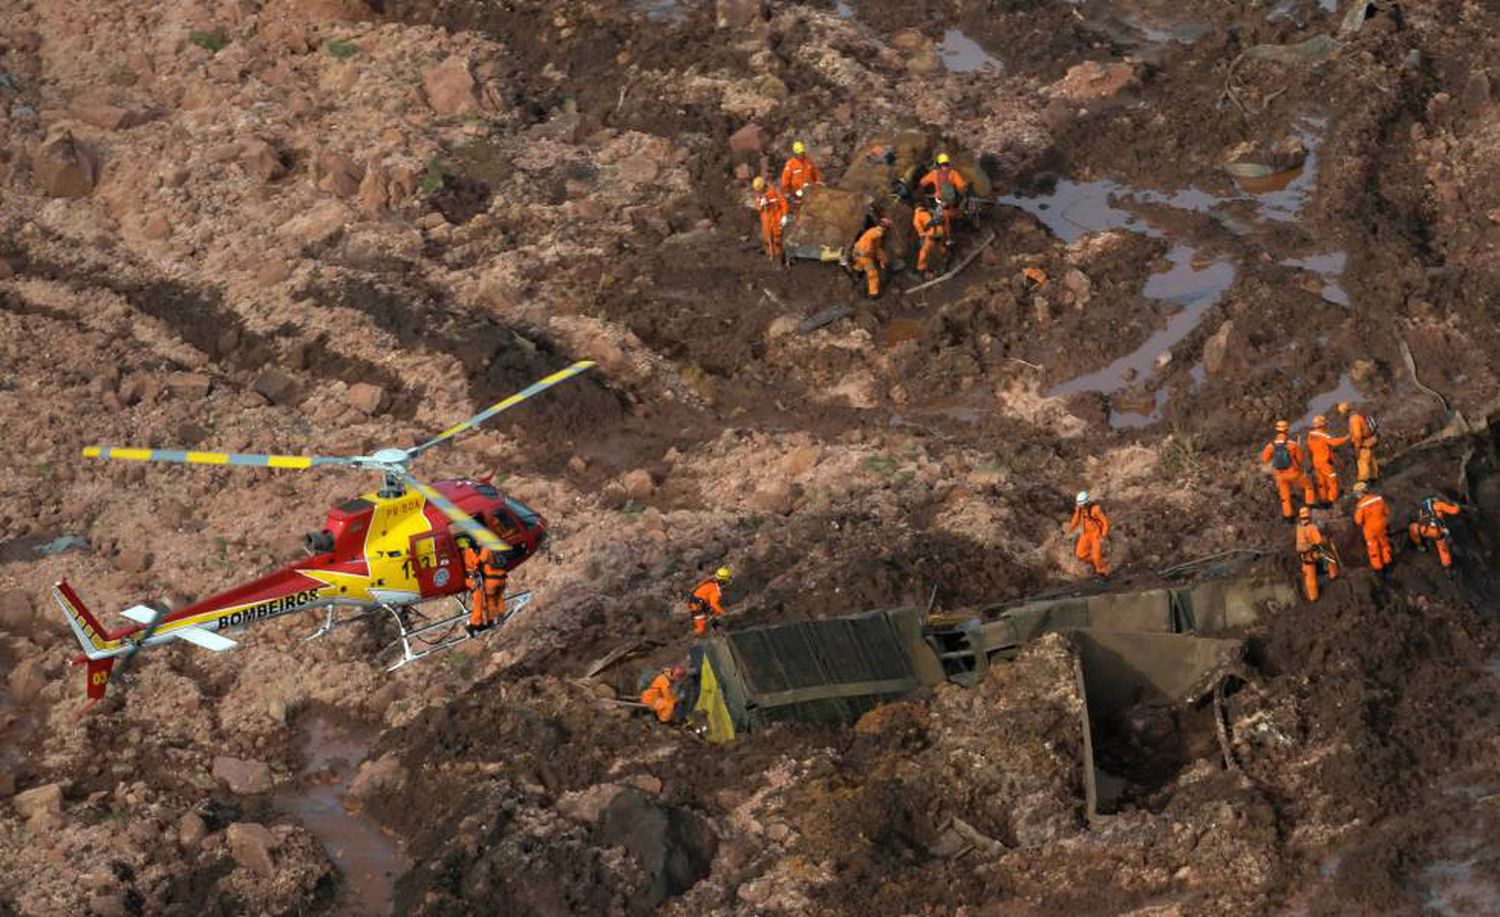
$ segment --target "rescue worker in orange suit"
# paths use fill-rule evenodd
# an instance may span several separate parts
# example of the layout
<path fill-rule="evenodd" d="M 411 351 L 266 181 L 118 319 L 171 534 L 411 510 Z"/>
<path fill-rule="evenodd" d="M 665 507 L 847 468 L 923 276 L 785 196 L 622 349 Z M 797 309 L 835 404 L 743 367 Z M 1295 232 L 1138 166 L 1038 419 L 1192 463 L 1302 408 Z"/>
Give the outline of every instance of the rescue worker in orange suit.
<path fill-rule="evenodd" d="M 913 226 L 916 235 L 921 242 L 917 260 L 917 269 L 924 277 L 928 277 L 935 270 L 940 251 L 945 251 L 947 235 L 943 222 L 938 220 L 927 206 L 918 203 L 914 211 Z"/>
<path fill-rule="evenodd" d="M 1313 429 L 1308 433 L 1307 448 L 1313 472 L 1312 478 L 1319 505 L 1324 508 L 1330 507 L 1339 498 L 1339 486 L 1337 474 L 1333 461 L 1333 449 L 1349 443 L 1349 436 L 1335 437 L 1328 433 L 1326 419 L 1322 414 L 1313 417 Z"/>
<path fill-rule="evenodd" d="M 888 260 L 884 247 L 884 239 L 886 231 L 891 225 L 889 218 L 881 218 L 878 223 L 863 232 L 855 244 L 853 250 L 854 258 L 852 266 L 856 272 L 863 271 L 866 275 L 867 297 L 873 299 L 879 297 L 881 290 L 881 272 L 887 268 Z"/>
<path fill-rule="evenodd" d="M 781 262 L 784 256 L 783 249 L 783 232 L 788 214 L 788 204 L 785 197 L 773 187 L 768 186 L 764 178 L 757 176 L 751 184 L 755 194 L 755 208 L 760 213 L 762 235 L 767 256 L 774 262 Z"/>
<path fill-rule="evenodd" d="M 1109 570 L 1102 557 L 1102 545 L 1110 530 L 1110 521 L 1100 505 L 1092 499 L 1087 491 L 1080 491 L 1076 497 L 1074 511 L 1065 531 L 1069 533 L 1080 531 L 1075 548 L 1075 557 L 1091 566 L 1095 576 L 1102 578 L 1108 576 Z"/>
<path fill-rule="evenodd" d="M 1302 565 L 1304 594 L 1309 602 L 1316 602 L 1319 597 L 1319 567 L 1326 567 L 1326 573 L 1329 580 L 1337 579 L 1339 572 L 1338 558 L 1332 551 L 1326 538 L 1311 518 L 1311 510 L 1304 506 L 1299 512 L 1295 540 L 1296 550 Z"/>
<path fill-rule="evenodd" d="M 935 167 L 926 173 L 919 181 L 919 187 L 935 199 L 942 208 L 944 227 L 951 237 L 955 220 L 960 216 L 964 196 L 968 193 L 968 182 L 957 169 L 952 167 L 948 153 L 941 153 L 937 156 Z"/>
<path fill-rule="evenodd" d="M 1354 514 L 1354 522 L 1362 529 L 1371 568 L 1383 576 L 1392 559 L 1392 552 L 1387 533 L 1390 515 L 1388 506 L 1384 498 L 1370 489 L 1368 482 L 1360 481 L 1355 484 L 1353 489 L 1357 499 Z"/>
<path fill-rule="evenodd" d="M 1459 506 L 1437 495 L 1424 499 L 1418 512 L 1418 519 L 1409 525 L 1408 532 L 1410 543 L 1420 550 L 1426 550 L 1426 544 L 1429 540 L 1434 544 L 1442 567 L 1447 572 L 1451 572 L 1452 564 L 1451 534 L 1445 521 L 1446 517 L 1456 516 L 1460 510 Z"/>
<path fill-rule="evenodd" d="M 807 155 L 804 143 L 799 140 L 793 143 L 792 150 L 793 155 L 785 162 L 780 179 L 780 189 L 783 195 L 800 205 L 806 187 L 813 184 L 822 184 L 823 177 L 817 166 Z"/>
<path fill-rule="evenodd" d="M 710 617 L 716 619 L 724 613 L 722 587 L 732 579 L 732 573 L 729 567 L 725 566 L 719 568 L 712 577 L 705 578 L 694 587 L 689 595 L 688 604 L 693 621 L 694 635 L 699 636 L 707 635 Z"/>
<path fill-rule="evenodd" d="M 1304 457 L 1301 447 L 1288 436 L 1289 425 L 1287 421 L 1281 420 L 1275 423 L 1276 437 L 1263 448 L 1260 457 L 1262 462 L 1272 470 L 1279 493 L 1283 520 L 1289 523 L 1294 522 L 1292 499 L 1292 487 L 1301 488 L 1304 505 L 1313 505 L 1316 501 L 1312 485 L 1303 470 Z"/>
<path fill-rule="evenodd" d="M 466 580 L 471 596 L 470 614 L 465 629 L 472 635 L 490 627 L 503 616 L 508 575 L 502 558 L 488 547 L 478 548 L 471 539 L 465 538 L 462 549 Z"/>
<path fill-rule="evenodd" d="M 1373 450 L 1377 442 L 1376 424 L 1372 416 L 1353 411 L 1347 402 L 1340 402 L 1337 407 L 1339 414 L 1347 417 L 1347 438 L 1356 452 L 1356 481 L 1373 482 L 1379 479 L 1379 467 Z"/>
<path fill-rule="evenodd" d="M 686 675 L 686 670 L 681 664 L 661 669 L 642 694 L 640 699 L 642 704 L 649 708 L 661 723 L 671 723 L 677 719 L 679 698 L 676 689 Z"/>

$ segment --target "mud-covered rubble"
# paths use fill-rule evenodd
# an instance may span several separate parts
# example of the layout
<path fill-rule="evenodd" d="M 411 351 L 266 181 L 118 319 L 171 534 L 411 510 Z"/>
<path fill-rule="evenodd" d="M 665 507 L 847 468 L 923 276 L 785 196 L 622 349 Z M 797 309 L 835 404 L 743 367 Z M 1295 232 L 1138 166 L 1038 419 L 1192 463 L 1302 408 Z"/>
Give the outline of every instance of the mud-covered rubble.
<path fill-rule="evenodd" d="M 1409 909 L 1453 898 L 1453 875 L 1485 894 L 1498 872 L 1474 839 L 1493 836 L 1494 633 L 1481 577 L 1439 582 L 1414 558 L 1384 590 L 1357 569 L 1315 608 L 1291 608 L 1251 635 L 1248 679 L 1226 687 L 1227 761 L 1203 708 L 1130 712 L 1099 753 L 1130 782 L 1120 813 L 1084 824 L 1076 684 L 1066 643 L 1049 639 L 972 691 L 954 687 L 875 711 L 850 734 L 782 728 L 718 749 L 648 725 L 602 697 L 634 693 L 635 668 L 681 656 L 683 589 L 704 570 L 731 561 L 734 623 L 764 623 L 914 601 L 972 608 L 1069 585 L 1075 566 L 1058 522 L 1080 486 L 1100 494 L 1116 523 L 1108 554 L 1129 585 L 1187 556 L 1286 542 L 1250 456 L 1276 417 L 1301 418 L 1330 395 L 1374 403 L 1387 456 L 1447 426 L 1440 404 L 1414 388 L 1399 351 L 1404 340 L 1423 380 L 1475 421 L 1494 403 L 1492 93 L 1486 75 L 1498 24 L 1486 10 L 1417 7 L 1323 43 L 1336 18 L 1311 2 L 1264 8 L 1051 3 L 984 11 L 957 4 L 498 5 L 424 0 L 130 4 L 37 0 L 0 9 L 0 411 L 19 459 L 0 467 L 0 798 L 0 911 L 162 913 L 224 906 L 259 913 L 336 910 L 349 880 L 285 799 L 311 781 L 300 733 L 325 714 L 380 734 L 343 794 L 395 835 L 414 863 L 394 891 L 397 910 L 859 912 L 968 906 L 1195 913 Z M 502 472 L 504 487 L 549 516 L 551 548 L 515 574 L 537 600 L 514 626 L 434 662 L 384 674 L 380 626 L 303 643 L 315 622 L 296 618 L 258 626 L 235 653 L 211 657 L 180 647 L 146 655 L 113 706 L 79 719 L 75 647 L 45 593 L 65 575 L 101 615 L 152 598 L 179 604 L 294 558 L 323 511 L 368 484 L 348 477 L 79 464 L 77 448 L 95 442 L 334 455 L 414 442 L 575 358 L 601 369 L 426 461 L 427 477 Z M 832 177 L 877 139 L 913 126 L 980 159 L 1004 199 L 984 216 L 997 238 L 955 281 L 862 304 L 832 266 L 775 271 L 761 259 L 743 184 L 802 138 Z M 1115 390 L 1058 391 L 1132 353 L 1184 313 L 1182 282 L 1213 299 Z M 1418 455 L 1393 491 L 1399 510 L 1468 460 Z M 567 678 L 630 639 L 644 652 L 584 687 Z M 1277 168 L 1287 188 L 1245 186 L 1223 168 L 1245 161 Z M 801 334 L 806 316 L 848 302 L 849 317 Z M 1073 203 L 1107 186 L 1105 219 Z"/>

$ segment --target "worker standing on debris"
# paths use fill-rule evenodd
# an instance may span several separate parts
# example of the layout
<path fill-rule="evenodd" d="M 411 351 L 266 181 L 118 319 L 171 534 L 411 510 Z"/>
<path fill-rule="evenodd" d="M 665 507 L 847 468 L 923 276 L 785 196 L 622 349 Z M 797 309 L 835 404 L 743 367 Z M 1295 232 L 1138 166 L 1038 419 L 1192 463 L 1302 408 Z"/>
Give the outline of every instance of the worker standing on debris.
<path fill-rule="evenodd" d="M 1313 418 L 1312 429 L 1308 434 L 1308 451 L 1312 466 L 1314 487 L 1320 506 L 1327 508 L 1337 501 L 1339 494 L 1338 478 L 1333 461 L 1333 449 L 1349 443 L 1349 436 L 1335 437 L 1328 433 L 1326 418 L 1321 414 Z"/>
<path fill-rule="evenodd" d="M 1260 457 L 1262 462 L 1272 470 L 1279 493 L 1283 520 L 1289 523 L 1294 522 L 1292 499 L 1292 488 L 1296 487 L 1302 490 L 1304 505 L 1313 505 L 1316 501 L 1312 486 L 1303 470 L 1304 457 L 1301 447 L 1289 437 L 1289 423 L 1283 419 L 1275 423 L 1276 434 L 1274 439 L 1263 448 Z"/>
<path fill-rule="evenodd" d="M 689 609 L 693 619 L 694 635 L 699 636 L 706 635 L 711 617 L 716 619 L 724 613 L 722 587 L 732 579 L 732 570 L 727 566 L 720 566 L 713 576 L 701 580 L 692 590 L 688 599 Z"/>
<path fill-rule="evenodd" d="M 823 177 L 817 166 L 806 153 L 805 144 L 799 140 L 792 144 L 792 155 L 784 165 L 780 180 L 781 193 L 800 205 L 806 187 L 813 184 L 822 184 Z"/>
<path fill-rule="evenodd" d="M 641 702 L 654 713 L 661 723 L 670 723 L 677 719 L 679 697 L 676 689 L 686 676 L 686 669 L 681 665 L 674 665 L 661 670 L 642 693 L 640 698 Z"/>
<path fill-rule="evenodd" d="M 960 214 L 964 198 L 968 191 L 968 182 L 957 169 L 953 168 L 948 154 L 944 152 L 938 154 L 934 168 L 928 171 L 919 181 L 919 187 L 932 197 L 942 207 L 944 228 L 951 238 L 955 221 Z"/>
<path fill-rule="evenodd" d="M 1460 511 L 1460 506 L 1436 494 L 1423 500 L 1416 520 L 1409 525 L 1408 532 L 1410 543 L 1416 548 L 1425 551 L 1427 542 L 1431 541 L 1435 546 L 1442 568 L 1451 574 L 1452 564 L 1451 533 L 1445 521 L 1446 517 L 1456 516 Z"/>
<path fill-rule="evenodd" d="M 456 542 L 460 550 L 464 569 L 465 582 L 470 594 L 470 611 L 466 626 L 468 633 L 472 635 L 482 629 L 486 622 L 484 582 L 479 550 L 470 536 L 464 534 L 457 537 Z"/>
<path fill-rule="evenodd" d="M 471 604 L 466 629 L 471 636 L 492 626 L 503 616 L 508 573 L 501 557 L 488 547 L 477 549 L 472 539 L 462 535 L 461 547 L 467 585 L 470 590 Z"/>
<path fill-rule="evenodd" d="M 1354 515 L 1354 522 L 1361 527 L 1365 540 L 1369 562 L 1372 569 L 1384 576 L 1388 566 L 1392 561 L 1392 553 L 1387 532 L 1389 521 L 1389 508 L 1383 497 L 1371 490 L 1368 482 L 1360 481 L 1355 484 L 1353 489 L 1357 499 Z"/>
<path fill-rule="evenodd" d="M 1339 572 L 1339 561 L 1330 544 L 1312 519 L 1310 509 L 1304 506 L 1299 512 L 1295 540 L 1296 550 L 1302 565 L 1304 594 L 1309 602 L 1316 602 L 1319 597 L 1319 568 L 1324 566 L 1329 581 L 1337 579 Z"/>
<path fill-rule="evenodd" d="M 1076 496 L 1074 512 L 1065 530 L 1068 534 L 1078 529 L 1079 535 L 1075 548 L 1075 556 L 1090 565 L 1095 575 L 1101 578 L 1108 576 L 1109 570 L 1102 557 L 1102 545 L 1110 530 L 1110 521 L 1100 505 L 1092 499 L 1088 491 L 1080 491 Z"/>
<path fill-rule="evenodd" d="M 938 220 L 927 206 L 919 203 L 914 209 L 913 226 L 916 235 L 921 243 L 917 259 L 917 268 L 924 278 L 930 277 L 935 270 L 939 249 L 946 251 L 947 234 L 943 222 Z"/>
<path fill-rule="evenodd" d="M 885 234 L 891 223 L 888 218 L 881 218 L 875 225 L 864 231 L 855 244 L 853 250 L 854 257 L 852 267 L 857 272 L 862 271 L 866 274 L 867 296 L 872 299 L 879 298 L 881 291 L 881 274 L 888 266 L 888 260 L 884 247 Z"/>
<path fill-rule="evenodd" d="M 1338 414 L 1347 417 L 1347 438 L 1356 452 L 1356 481 L 1373 482 L 1379 479 L 1379 470 L 1374 451 L 1377 440 L 1377 422 L 1373 415 L 1352 411 L 1348 402 L 1342 402 L 1337 405 Z"/>
<path fill-rule="evenodd" d="M 769 186 L 763 177 L 756 176 L 751 184 L 755 194 L 755 208 L 760 214 L 762 234 L 767 256 L 774 262 L 784 261 L 783 244 L 783 232 L 788 216 L 788 204 L 786 198 L 773 187 Z"/>

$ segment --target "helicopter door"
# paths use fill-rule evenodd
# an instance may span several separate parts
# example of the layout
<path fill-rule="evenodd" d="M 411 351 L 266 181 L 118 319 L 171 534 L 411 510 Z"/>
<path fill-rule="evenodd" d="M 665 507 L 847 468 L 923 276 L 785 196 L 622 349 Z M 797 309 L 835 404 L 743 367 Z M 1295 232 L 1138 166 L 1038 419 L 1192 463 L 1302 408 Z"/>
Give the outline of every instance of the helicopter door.
<path fill-rule="evenodd" d="M 410 557 L 421 594 L 425 597 L 450 594 L 464 589 L 464 574 L 462 562 L 458 555 L 449 532 L 439 531 L 412 536 L 410 543 Z"/>

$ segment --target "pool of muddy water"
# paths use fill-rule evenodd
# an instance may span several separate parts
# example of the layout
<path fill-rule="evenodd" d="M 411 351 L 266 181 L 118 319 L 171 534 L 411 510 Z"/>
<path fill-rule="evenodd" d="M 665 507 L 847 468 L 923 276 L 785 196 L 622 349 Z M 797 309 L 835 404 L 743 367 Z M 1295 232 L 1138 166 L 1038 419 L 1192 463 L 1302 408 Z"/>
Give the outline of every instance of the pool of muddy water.
<path fill-rule="evenodd" d="M 358 766 L 364 760 L 375 737 L 372 729 L 314 714 L 302 726 L 302 768 L 297 787 L 276 793 L 275 804 L 281 810 L 296 817 L 319 841 L 341 874 L 342 883 L 333 913 L 356 915 L 382 915 L 394 913 L 394 888 L 396 879 L 409 865 L 397 841 L 349 805 L 347 793 Z"/>

